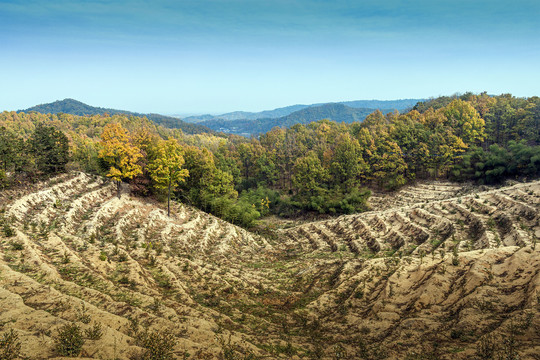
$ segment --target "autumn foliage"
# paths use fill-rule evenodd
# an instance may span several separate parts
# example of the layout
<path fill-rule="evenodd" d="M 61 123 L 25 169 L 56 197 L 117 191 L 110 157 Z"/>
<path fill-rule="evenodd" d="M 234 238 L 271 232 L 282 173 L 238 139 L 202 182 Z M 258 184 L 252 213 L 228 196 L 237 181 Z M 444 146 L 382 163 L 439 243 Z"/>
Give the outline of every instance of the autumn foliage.
<path fill-rule="evenodd" d="M 283 128 L 277 127 L 257 138 L 248 139 L 240 136 L 207 134 L 187 135 L 178 130 L 159 126 L 145 118 L 118 115 L 84 116 L 5 112 L 0 115 L 0 154 L 0 183 L 4 186 L 22 173 L 53 172 L 74 169 L 105 175 L 117 182 L 119 194 L 121 182 L 127 181 L 139 189 L 137 193 L 155 196 L 164 200 L 174 198 L 239 225 L 250 226 L 254 220 L 267 213 L 290 216 L 311 212 L 322 213 L 349 213 L 367 210 L 368 189 L 393 190 L 419 179 L 438 178 L 492 183 L 521 176 L 536 177 L 540 170 L 540 101 L 539 97 L 517 98 L 508 95 L 494 96 L 467 94 L 461 96 L 441 97 L 417 104 L 412 110 L 402 114 L 396 112 L 385 114 L 375 111 L 362 122 L 347 124 L 325 120 Z"/>
<path fill-rule="evenodd" d="M 109 170 L 107 176 L 113 179 L 118 184 L 118 196 L 120 196 L 120 185 L 123 180 L 130 179 L 142 173 L 142 167 L 137 163 L 142 157 L 141 150 L 132 143 L 132 140 L 128 133 L 120 124 L 113 123 L 106 125 L 101 136 L 101 140 L 102 149 L 99 153 L 99 158 L 103 159 L 109 166 Z"/>
<path fill-rule="evenodd" d="M 148 167 L 151 177 L 154 181 L 157 188 L 162 189 L 167 189 L 168 193 L 168 214 L 170 217 L 170 203 L 171 191 L 175 189 L 179 183 L 184 182 L 189 173 L 187 169 L 182 168 L 185 162 L 183 156 L 183 148 L 178 144 L 177 140 L 171 138 L 166 141 L 160 141 L 157 145 L 155 152 L 154 158 L 151 162 Z"/>

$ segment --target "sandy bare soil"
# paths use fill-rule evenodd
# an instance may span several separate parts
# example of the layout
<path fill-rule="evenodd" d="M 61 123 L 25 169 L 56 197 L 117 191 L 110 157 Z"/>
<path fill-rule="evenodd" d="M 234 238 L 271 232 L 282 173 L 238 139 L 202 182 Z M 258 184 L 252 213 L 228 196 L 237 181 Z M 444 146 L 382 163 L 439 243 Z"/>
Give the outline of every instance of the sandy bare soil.
<path fill-rule="evenodd" d="M 167 218 L 163 205 L 122 194 L 119 200 L 110 181 L 78 172 L 53 179 L 26 191 L 0 193 L 3 215 L 15 235 L 0 237 L 0 335 L 13 328 L 19 336 L 22 356 L 35 359 L 56 358 L 55 340 L 62 325 L 74 323 L 86 331 L 99 324 L 104 334 L 97 340 L 86 339 L 80 356 L 89 358 L 118 359 L 140 358 L 146 350 L 137 333 L 170 334 L 174 339 L 173 358 L 184 359 L 386 359 L 498 359 L 498 355 L 508 359 L 540 359 L 540 236 L 540 181 L 496 189 L 478 189 L 446 183 L 423 184 L 392 194 L 377 194 L 372 200 L 373 211 L 292 227 L 263 238 L 183 204 L 174 204 L 171 218 Z"/>

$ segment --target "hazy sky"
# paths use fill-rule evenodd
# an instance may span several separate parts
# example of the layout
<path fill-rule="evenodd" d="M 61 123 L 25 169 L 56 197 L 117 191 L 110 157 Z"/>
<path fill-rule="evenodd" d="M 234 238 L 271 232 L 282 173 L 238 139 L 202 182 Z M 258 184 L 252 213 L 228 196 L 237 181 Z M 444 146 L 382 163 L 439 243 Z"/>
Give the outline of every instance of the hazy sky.
<path fill-rule="evenodd" d="M 451 0 L 400 1 L 396 0 L 357 1 L 337 0 L 186 0 L 120 1 L 94 0 L 77 1 L 40 0 L 0 1 L 0 110 L 14 110 L 69 97 L 92 105 L 142 112 L 177 113 L 218 113 L 236 110 L 256 111 L 300 103 L 304 104 L 342 100 L 411 98 L 435 96 L 468 91 L 525 96 L 540 95 L 540 0 Z"/>

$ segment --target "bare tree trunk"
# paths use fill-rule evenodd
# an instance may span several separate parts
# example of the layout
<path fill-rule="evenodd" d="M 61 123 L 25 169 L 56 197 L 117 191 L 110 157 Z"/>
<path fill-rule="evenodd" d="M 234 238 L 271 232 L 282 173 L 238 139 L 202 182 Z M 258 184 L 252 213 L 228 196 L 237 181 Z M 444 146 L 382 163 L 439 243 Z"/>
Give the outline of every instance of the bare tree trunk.
<path fill-rule="evenodd" d="M 169 180 L 168 189 L 168 205 L 167 203 L 168 207 L 168 217 L 170 217 L 170 201 L 171 187 L 171 183 Z"/>
<path fill-rule="evenodd" d="M 120 200 L 121 194 L 121 185 L 122 181 L 117 181 L 117 195 Z"/>

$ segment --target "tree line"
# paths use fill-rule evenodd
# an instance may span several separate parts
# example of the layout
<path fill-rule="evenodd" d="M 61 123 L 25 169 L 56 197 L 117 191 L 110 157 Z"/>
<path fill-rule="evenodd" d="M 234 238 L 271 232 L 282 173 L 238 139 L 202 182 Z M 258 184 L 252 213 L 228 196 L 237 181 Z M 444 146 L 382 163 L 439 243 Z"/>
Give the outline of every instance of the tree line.
<path fill-rule="evenodd" d="M 36 177 L 40 175 L 64 172 L 69 159 L 69 142 L 67 136 L 61 131 L 57 130 L 53 127 L 40 123 L 35 128 L 28 138 L 24 138 L 9 130 L 5 127 L 0 127 L 0 188 L 6 187 L 9 183 L 17 178 L 21 178 Z M 11 179 L 7 178 L 10 174 Z"/>
<path fill-rule="evenodd" d="M 277 127 L 258 137 L 249 139 L 240 136 L 207 134 L 189 135 L 157 125 L 144 118 L 115 115 L 87 116 L 1 113 L 0 125 L 5 127 L 0 141 L 3 175 L 34 171 L 51 173 L 71 168 L 109 176 L 118 183 L 126 180 L 137 194 L 156 196 L 165 200 L 173 197 L 239 225 L 251 226 L 257 218 L 269 213 L 290 216 L 307 212 L 338 214 L 363 211 L 368 208 L 369 189 L 393 190 L 419 179 L 446 179 L 484 183 L 497 183 L 509 178 L 536 177 L 540 174 L 540 104 L 539 97 L 519 98 L 508 95 L 493 96 L 469 93 L 459 96 L 443 97 L 420 103 L 404 114 L 373 112 L 362 122 L 346 124 L 326 120 L 284 128 Z M 53 138 L 66 146 L 48 150 Z M 26 154 L 31 158 L 25 160 L 17 158 Z"/>

